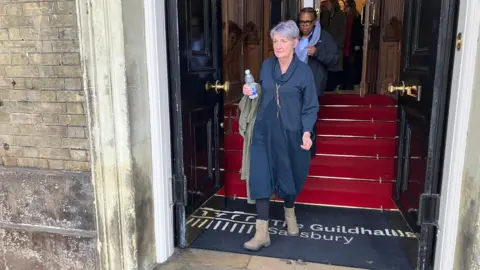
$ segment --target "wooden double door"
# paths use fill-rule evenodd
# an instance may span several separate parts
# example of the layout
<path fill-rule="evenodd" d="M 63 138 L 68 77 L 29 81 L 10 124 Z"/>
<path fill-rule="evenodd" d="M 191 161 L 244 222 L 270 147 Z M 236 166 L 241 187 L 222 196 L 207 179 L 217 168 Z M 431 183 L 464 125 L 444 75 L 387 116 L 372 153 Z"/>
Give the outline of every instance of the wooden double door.
<path fill-rule="evenodd" d="M 187 218 L 223 187 L 222 157 L 223 139 L 225 133 L 224 112 L 225 104 L 240 97 L 244 69 L 250 68 L 257 77 L 261 61 L 270 56 L 268 29 L 278 20 L 288 19 L 287 9 L 289 1 L 227 0 L 167 0 L 167 25 L 173 148 L 173 180 L 177 247 L 187 247 L 202 231 L 192 231 L 187 225 Z M 403 20 L 399 80 L 387 87 L 387 91 L 393 94 L 398 101 L 399 141 L 398 148 L 397 183 L 394 198 L 407 219 L 419 231 L 418 269 L 433 269 L 435 235 L 437 223 L 441 165 L 442 161 L 447 101 L 449 94 L 451 55 L 455 42 L 456 0 L 406 0 L 403 4 Z"/>

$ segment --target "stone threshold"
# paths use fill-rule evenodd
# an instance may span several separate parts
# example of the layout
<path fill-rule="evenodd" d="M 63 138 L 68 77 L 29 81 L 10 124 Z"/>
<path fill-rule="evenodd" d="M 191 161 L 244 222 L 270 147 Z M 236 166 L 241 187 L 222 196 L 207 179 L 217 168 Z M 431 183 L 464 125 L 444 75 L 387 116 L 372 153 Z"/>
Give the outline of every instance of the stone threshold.
<path fill-rule="evenodd" d="M 195 249 L 188 249 L 184 250 L 177 250 L 175 254 L 165 263 L 155 267 L 154 270 L 208 270 L 267 270 L 361 270 L 358 268 L 354 268 L 322 264 L 312 263 L 274 258 L 232 253 Z"/>

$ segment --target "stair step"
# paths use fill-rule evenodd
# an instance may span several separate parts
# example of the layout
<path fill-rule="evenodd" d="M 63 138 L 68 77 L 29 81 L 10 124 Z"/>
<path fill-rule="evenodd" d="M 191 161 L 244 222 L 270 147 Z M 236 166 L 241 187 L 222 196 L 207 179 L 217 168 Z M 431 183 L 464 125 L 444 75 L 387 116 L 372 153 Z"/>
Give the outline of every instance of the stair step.
<path fill-rule="evenodd" d="M 374 107 L 370 108 L 346 107 L 321 107 L 318 113 L 318 117 L 321 119 L 341 119 L 364 120 L 389 120 L 394 121 L 397 117 L 397 109 L 394 107 Z"/>
<path fill-rule="evenodd" d="M 392 98 L 388 96 L 378 95 L 368 95 L 364 97 L 360 97 L 359 95 L 349 94 L 343 95 L 327 95 L 320 97 L 319 103 L 321 107 L 320 111 L 321 111 L 327 108 L 333 108 L 330 106 L 338 106 L 335 108 L 341 108 L 354 110 L 365 109 L 371 108 L 373 112 L 377 109 L 386 110 L 392 110 L 396 112 L 396 101 Z M 224 105 L 224 113 L 225 117 L 231 117 L 229 116 L 238 117 L 240 113 L 238 107 L 238 102 L 235 102 Z"/>
<path fill-rule="evenodd" d="M 368 95 L 361 97 L 355 94 L 347 94 L 335 95 L 328 94 L 320 97 L 320 105 L 357 105 L 388 106 L 392 106 L 396 105 L 396 101 L 392 97 L 388 96 L 380 95 Z"/>
<path fill-rule="evenodd" d="M 349 157 L 325 156 L 316 156 L 311 161 L 309 175 L 314 176 L 332 177 L 341 178 L 353 179 L 390 180 L 395 179 L 394 174 L 394 163 L 396 159 L 390 158 L 379 159 L 371 158 Z M 242 162 L 242 151 L 226 151 L 224 154 L 224 170 L 237 172 L 241 170 Z"/>
<path fill-rule="evenodd" d="M 331 119 L 354 120 L 380 120 L 395 121 L 397 117 L 397 109 L 394 107 L 352 107 L 330 106 L 325 107 L 323 106 L 319 109 L 318 116 L 319 119 Z M 234 121 L 238 121 L 239 116 L 234 109 L 230 109 L 224 113 L 227 122 L 232 116 Z M 234 110 L 234 111 L 230 112 L 230 110 Z"/>
<path fill-rule="evenodd" d="M 243 137 L 239 134 L 238 133 L 234 133 L 234 134 L 225 135 L 224 138 L 224 149 L 227 151 L 231 150 L 242 151 L 243 149 L 243 145 L 244 141 Z"/>
<path fill-rule="evenodd" d="M 396 152 L 396 141 L 392 139 L 382 139 L 360 138 L 324 137 L 318 137 L 316 144 L 316 154 L 343 155 L 366 156 L 373 157 L 377 156 L 384 157 L 394 157 Z"/>
<path fill-rule="evenodd" d="M 397 130 L 396 132 L 397 122 L 375 121 L 347 121 L 325 120 L 321 119 L 317 121 L 317 135 L 330 135 L 351 136 L 372 137 L 395 138 Z M 230 121 L 232 122 L 227 122 L 225 126 L 227 132 L 234 133 L 239 133 L 239 125 L 237 120 Z"/>
<path fill-rule="evenodd" d="M 238 109 L 238 105 L 237 105 L 232 104 L 227 107 L 226 105 L 224 108 L 224 117 L 231 117 L 238 118 L 240 114 L 240 110 Z"/>
<path fill-rule="evenodd" d="M 238 172 L 241 170 L 242 164 L 242 151 L 227 151 L 225 152 L 224 153 L 223 168 L 227 171 L 231 171 Z"/>
<path fill-rule="evenodd" d="M 369 208 L 376 209 L 393 210 L 397 209 L 397 208 L 393 200 L 390 196 L 385 196 L 381 194 L 377 196 L 373 196 L 368 194 L 339 192 L 335 192 L 319 190 L 314 190 L 314 191 L 306 189 L 301 192 L 297 198 L 298 203 L 318 204 L 351 207 Z"/>
<path fill-rule="evenodd" d="M 366 156 L 373 157 L 377 156 L 384 157 L 394 157 L 396 150 L 396 141 L 392 139 L 353 138 L 332 137 L 319 137 L 316 142 L 317 147 L 316 152 L 317 154 L 338 155 L 343 155 Z M 224 149 L 228 151 L 234 150 L 239 151 L 243 151 L 243 137 L 238 134 L 233 134 L 225 136 Z"/>
<path fill-rule="evenodd" d="M 322 176 L 344 178 L 355 179 L 390 180 L 395 179 L 394 174 L 394 165 L 395 159 L 389 158 L 383 159 L 348 157 L 322 156 L 317 156 L 312 159 L 309 172 L 309 175 L 316 176 Z"/>
<path fill-rule="evenodd" d="M 354 180 L 347 180 L 335 179 L 319 177 L 308 177 L 303 189 L 312 191 L 317 190 L 329 191 L 334 192 L 338 192 L 357 193 L 373 195 L 386 194 L 391 194 L 393 190 L 393 186 L 394 182 L 381 182 Z"/>
<path fill-rule="evenodd" d="M 238 133 L 239 131 L 239 121 L 236 119 L 225 119 L 226 123 L 225 124 L 225 131 L 230 131 L 234 133 Z"/>
<path fill-rule="evenodd" d="M 317 123 L 317 134 L 320 135 L 355 136 L 368 137 L 373 137 L 394 138 L 396 135 L 396 122 L 385 122 L 375 121 L 371 122 L 367 121 L 363 122 L 355 121 L 334 121 L 319 120 Z"/>
<path fill-rule="evenodd" d="M 393 183 L 389 182 L 385 182 L 381 183 L 377 182 L 351 181 L 321 178 L 314 178 L 308 177 L 304 187 L 297 199 L 297 203 L 325 204 L 330 205 L 389 209 L 394 209 L 396 208 L 392 200 Z M 225 187 L 222 194 L 231 197 L 247 198 L 247 191 L 246 182 L 242 181 L 239 173 L 225 172 Z"/>

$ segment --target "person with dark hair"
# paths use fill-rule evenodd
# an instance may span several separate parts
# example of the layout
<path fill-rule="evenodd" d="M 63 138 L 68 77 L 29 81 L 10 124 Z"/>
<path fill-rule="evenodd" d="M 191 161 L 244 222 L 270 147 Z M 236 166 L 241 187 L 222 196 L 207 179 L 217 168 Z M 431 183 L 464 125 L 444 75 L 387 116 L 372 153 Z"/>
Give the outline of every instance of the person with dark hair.
<path fill-rule="evenodd" d="M 343 56 L 343 77 L 341 89 L 348 90 L 354 90 L 354 84 L 357 83 L 358 73 L 362 71 L 356 68 L 360 66 L 358 61 L 362 62 L 362 53 L 361 49 L 363 44 L 363 27 L 361 21 L 361 17 L 356 8 L 355 0 L 347 0 L 344 11 L 346 15 L 346 35 Z"/>
<path fill-rule="evenodd" d="M 337 49 L 339 56 L 339 60 L 335 66 L 329 69 L 329 74 L 327 84 L 327 91 L 334 91 L 341 83 L 341 79 L 343 68 L 343 52 L 345 41 L 346 23 L 346 19 L 345 15 L 341 9 L 338 0 L 327 0 L 322 3 L 322 10 L 321 17 L 322 29 L 330 33 L 334 40 L 337 45 Z"/>
<path fill-rule="evenodd" d="M 300 33 L 299 43 L 295 50 L 296 53 L 300 60 L 308 64 L 314 74 L 317 91 L 318 96 L 322 96 L 325 90 L 328 76 L 328 68 L 334 67 L 338 63 L 339 57 L 337 46 L 329 32 L 323 30 L 318 20 L 316 10 L 310 7 L 305 8 L 301 9 L 298 15 L 298 22 Z"/>
<path fill-rule="evenodd" d="M 337 64 L 339 56 L 336 43 L 328 32 L 324 31 L 319 23 L 315 9 L 311 7 L 307 7 L 300 10 L 297 21 L 300 31 L 300 35 L 299 42 L 296 48 L 295 52 L 300 60 L 308 64 L 314 75 L 316 89 L 319 97 L 323 95 L 327 86 L 328 74 L 328 68 L 332 68 Z M 314 142 L 311 151 L 311 155 L 314 156 L 316 152 L 316 135 L 313 139 Z M 315 124 L 313 133 L 316 134 L 316 126 Z"/>

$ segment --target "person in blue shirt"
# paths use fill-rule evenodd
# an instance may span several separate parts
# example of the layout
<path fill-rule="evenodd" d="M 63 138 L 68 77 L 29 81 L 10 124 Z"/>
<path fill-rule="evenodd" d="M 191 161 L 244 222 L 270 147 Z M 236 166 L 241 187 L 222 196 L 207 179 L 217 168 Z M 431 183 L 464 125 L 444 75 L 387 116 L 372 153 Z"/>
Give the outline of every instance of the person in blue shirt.
<path fill-rule="evenodd" d="M 300 33 L 299 44 L 295 49 L 295 53 L 301 61 L 307 63 L 314 75 L 318 96 L 323 96 L 327 86 L 328 68 L 332 68 L 338 63 L 339 57 L 337 45 L 330 33 L 322 29 L 321 24 L 319 23 L 315 9 L 311 7 L 306 7 L 301 9 L 298 15 L 298 22 Z"/>
<path fill-rule="evenodd" d="M 307 63 L 313 72 L 317 94 L 319 98 L 319 103 L 321 103 L 321 96 L 323 96 L 326 89 L 329 74 L 328 69 L 334 67 L 339 61 L 338 47 L 330 33 L 322 29 L 320 22 L 318 21 L 317 14 L 314 8 L 310 7 L 305 7 L 299 11 L 297 22 L 299 26 L 300 32 L 299 44 L 295 47 L 295 53 L 301 61 Z M 316 136 L 314 136 L 312 147 L 310 151 L 312 158 L 316 153 Z M 312 133 L 316 134 L 316 125 Z"/>
<path fill-rule="evenodd" d="M 287 231 L 289 235 L 295 236 L 300 235 L 294 210 L 294 205 L 296 197 L 302 189 L 308 174 L 311 157 L 309 151 L 312 145 L 312 131 L 317 119 L 319 105 L 314 76 L 310 67 L 295 54 L 295 49 L 299 41 L 299 30 L 294 20 L 280 23 L 270 31 L 270 36 L 273 40 L 274 56 L 265 60 L 262 65 L 258 82 L 261 86 L 262 92 L 254 126 L 250 151 L 250 170 L 249 181 L 250 199 L 255 200 L 257 213 L 256 228 L 255 236 L 243 246 L 249 250 L 258 250 L 271 244 L 268 229 L 270 199 L 274 193 L 279 197 L 284 199 L 285 218 L 287 222 Z M 243 93 L 248 96 L 252 95 L 252 90 L 246 83 L 243 87 Z"/>

